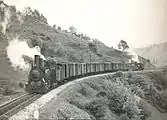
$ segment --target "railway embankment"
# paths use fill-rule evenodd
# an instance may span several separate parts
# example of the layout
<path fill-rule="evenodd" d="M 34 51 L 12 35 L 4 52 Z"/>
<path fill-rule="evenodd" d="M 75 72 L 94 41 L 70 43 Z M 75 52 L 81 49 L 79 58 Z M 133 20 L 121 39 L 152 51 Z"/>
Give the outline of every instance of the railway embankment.
<path fill-rule="evenodd" d="M 166 111 L 167 113 L 167 97 L 166 93 L 167 83 L 166 79 L 167 77 L 167 73 L 164 69 L 163 71 L 153 71 L 133 72 L 129 72 L 121 73 L 123 72 L 118 72 L 114 74 L 108 74 L 103 76 L 95 77 L 79 82 L 62 91 L 57 98 L 53 99 L 49 104 L 40 109 L 40 118 L 43 119 L 49 118 L 52 119 L 64 119 L 68 118 L 81 119 L 99 119 L 97 118 L 103 119 L 124 120 L 166 120 L 167 116 Z"/>
<path fill-rule="evenodd" d="M 167 116 L 167 83 L 167 70 L 158 70 L 156 71 L 148 71 L 134 72 L 130 71 L 126 72 L 119 72 L 100 75 L 83 78 L 77 80 L 66 84 L 50 92 L 39 99 L 34 103 L 33 103 L 25 109 L 16 114 L 13 118 L 17 118 L 20 116 L 22 119 L 25 114 L 30 118 L 32 118 L 34 114 L 34 110 L 39 110 L 39 119 L 68 119 L 72 118 L 77 119 L 103 119 L 124 120 L 166 120 Z"/>

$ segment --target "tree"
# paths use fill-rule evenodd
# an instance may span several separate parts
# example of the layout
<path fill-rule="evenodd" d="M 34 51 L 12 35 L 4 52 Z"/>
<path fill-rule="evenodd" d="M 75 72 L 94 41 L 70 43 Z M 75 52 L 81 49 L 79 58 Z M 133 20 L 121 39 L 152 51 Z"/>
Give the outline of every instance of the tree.
<path fill-rule="evenodd" d="M 40 15 L 39 11 L 35 9 L 33 12 L 33 16 L 34 18 L 39 20 L 40 19 Z"/>
<path fill-rule="evenodd" d="M 28 17 L 26 16 L 31 17 L 32 17 L 44 23 L 48 24 L 47 19 L 41 12 L 41 15 L 39 11 L 35 9 L 34 12 L 30 7 L 26 7 L 24 10 L 24 17 Z"/>
<path fill-rule="evenodd" d="M 126 41 L 122 40 L 121 40 L 118 45 L 118 49 L 122 49 L 122 51 L 123 51 L 129 48 L 129 47 Z"/>
<path fill-rule="evenodd" d="M 76 29 L 73 25 L 69 27 L 70 32 L 74 34 L 75 32 L 76 34 Z"/>
<path fill-rule="evenodd" d="M 0 0 L 0 6 L 2 4 L 6 7 L 7 7 L 9 6 L 2 1 L 4 0 Z"/>
<path fill-rule="evenodd" d="M 59 26 L 58 25 L 58 30 L 61 31 L 61 27 Z"/>
<path fill-rule="evenodd" d="M 148 60 L 147 58 L 147 62 L 150 63 L 151 63 L 149 58 Z"/>
<path fill-rule="evenodd" d="M 53 28 L 56 29 L 56 25 L 54 23 Z"/>
<path fill-rule="evenodd" d="M 97 45 L 92 42 L 89 42 L 88 45 L 89 49 L 93 52 L 97 53 Z"/>
<path fill-rule="evenodd" d="M 24 10 L 25 17 L 26 16 L 32 15 L 32 11 L 33 12 L 31 8 L 30 7 L 26 7 Z"/>
<path fill-rule="evenodd" d="M 41 21 L 45 23 L 48 24 L 47 19 L 43 14 L 41 14 L 40 18 L 40 22 Z"/>
<path fill-rule="evenodd" d="M 82 33 L 80 33 L 80 37 L 83 38 L 84 36 L 84 34 Z"/>

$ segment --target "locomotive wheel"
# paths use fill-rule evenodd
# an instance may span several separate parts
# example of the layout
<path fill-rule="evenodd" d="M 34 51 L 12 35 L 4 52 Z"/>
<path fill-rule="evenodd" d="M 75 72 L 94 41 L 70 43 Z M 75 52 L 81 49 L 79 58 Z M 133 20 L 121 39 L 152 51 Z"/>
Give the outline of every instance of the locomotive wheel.
<path fill-rule="evenodd" d="M 25 88 L 24 88 L 26 92 L 31 94 L 35 92 L 33 91 L 30 85 L 25 85 Z"/>
<path fill-rule="evenodd" d="M 43 86 L 41 90 L 41 93 L 45 94 L 46 93 L 50 90 L 50 81 L 48 80 L 47 79 Z"/>
<path fill-rule="evenodd" d="M 58 83 L 56 82 L 57 83 L 53 83 L 52 87 L 56 87 L 54 88 L 58 87 Z"/>
<path fill-rule="evenodd" d="M 47 83 L 46 87 L 48 88 L 46 89 L 50 89 L 50 81 L 48 79 Z"/>
<path fill-rule="evenodd" d="M 48 92 L 50 88 L 50 81 L 48 79 L 45 85 L 47 93 Z"/>

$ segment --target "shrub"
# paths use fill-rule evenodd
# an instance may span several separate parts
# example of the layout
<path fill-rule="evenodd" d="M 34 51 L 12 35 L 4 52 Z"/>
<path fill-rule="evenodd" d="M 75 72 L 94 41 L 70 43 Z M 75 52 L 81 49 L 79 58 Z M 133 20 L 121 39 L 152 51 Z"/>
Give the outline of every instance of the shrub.
<path fill-rule="evenodd" d="M 125 80 L 127 81 L 124 81 L 126 84 L 127 87 L 129 84 L 130 89 L 131 87 L 132 92 L 141 97 L 142 98 L 146 99 L 147 100 L 158 109 L 161 111 L 166 111 L 164 106 L 163 108 L 162 105 L 163 107 L 162 103 L 164 103 L 163 99 L 164 99 L 162 94 L 161 96 L 161 94 L 163 90 L 163 86 L 162 88 L 163 84 L 162 85 L 163 81 L 163 78 L 161 74 L 159 73 L 151 72 L 147 73 L 147 76 L 151 77 L 148 79 L 144 78 L 144 77 L 133 72 L 130 73 L 131 74 L 132 73 L 131 77 L 129 77 L 129 73 L 123 76 L 129 78 Z M 123 78 L 122 80 L 123 82 Z M 149 80 L 150 79 L 152 80 Z M 157 107 L 158 106 L 160 107 Z"/>
<path fill-rule="evenodd" d="M 45 37 L 40 37 L 42 40 L 47 41 L 51 41 L 51 38 L 47 36 L 43 36 Z"/>
<path fill-rule="evenodd" d="M 125 86 L 123 82 L 118 80 L 119 81 L 113 82 L 111 82 L 106 85 L 106 89 L 109 93 L 108 95 L 109 105 L 109 109 L 115 113 L 120 114 L 120 115 L 123 114 L 127 114 L 130 119 L 133 115 L 139 116 L 141 111 L 138 106 L 138 99 L 134 96 L 137 96 L 133 93 L 132 92 L 130 86 L 129 88 Z"/>
<path fill-rule="evenodd" d="M 100 53 L 95 54 L 100 57 L 102 57 L 104 55 Z"/>
<path fill-rule="evenodd" d="M 143 114 L 142 118 L 143 120 L 150 116 L 151 115 L 151 111 L 149 110 L 147 105 L 145 101 L 143 100 L 142 99 L 139 103 L 139 108 L 142 109 L 142 114 Z"/>
<path fill-rule="evenodd" d="M 68 57 L 67 57 L 70 62 L 80 62 L 80 61 L 77 56 L 71 53 L 67 54 Z"/>
<path fill-rule="evenodd" d="M 15 93 L 15 91 L 14 91 L 8 87 L 5 87 L 2 94 L 8 96 L 6 95 L 11 95 Z"/>
<path fill-rule="evenodd" d="M 85 81 L 84 83 L 91 87 L 92 88 L 96 90 L 98 90 L 98 87 L 95 81 L 91 80 L 93 81 Z"/>
<path fill-rule="evenodd" d="M 19 84 L 20 88 L 24 88 L 24 84 L 21 82 L 19 82 Z"/>
<path fill-rule="evenodd" d="M 57 29 L 60 31 L 61 31 L 61 27 L 59 25 Z"/>
<path fill-rule="evenodd" d="M 131 71 L 128 71 L 127 73 L 127 77 L 130 78 L 132 78 L 133 74 Z"/>
<path fill-rule="evenodd" d="M 121 71 L 118 72 L 111 76 L 99 77 L 100 78 L 96 80 L 92 80 L 86 83 L 88 84 L 88 85 L 99 91 L 101 91 L 96 94 L 96 96 L 108 101 L 107 105 L 111 112 L 112 112 L 121 116 L 121 115 L 125 114 L 124 115 L 121 119 L 139 120 L 141 117 L 142 111 L 143 110 L 139 108 L 138 104 L 140 100 L 140 98 L 136 96 L 137 92 L 139 95 L 139 90 L 141 95 L 143 92 L 138 86 L 135 88 L 135 84 L 133 84 L 134 87 L 131 86 L 133 85 L 129 85 L 125 76 Z M 98 108 L 103 110 L 105 110 L 102 108 Z M 96 108 L 95 106 L 94 110 Z M 96 115 L 95 115 L 96 117 L 98 116 Z M 127 114 L 127 117 L 124 117 L 126 116 Z"/>
<path fill-rule="evenodd" d="M 85 108 L 97 119 L 98 119 L 105 116 L 106 107 L 108 103 L 109 102 L 105 99 L 101 98 L 95 98 L 91 100 L 85 105 Z"/>
<path fill-rule="evenodd" d="M 162 97 L 162 96 L 151 81 L 146 80 L 145 78 L 136 74 L 137 73 L 130 72 L 127 74 L 119 71 L 112 75 L 108 75 L 100 77 L 90 79 L 78 84 L 77 91 L 75 92 L 77 92 L 75 96 L 71 97 L 70 102 L 72 104 L 76 105 L 78 108 L 83 109 L 89 113 L 93 117 L 91 118 L 99 119 L 103 119 L 114 118 L 113 114 L 120 117 L 119 119 L 122 120 L 146 120 L 151 114 L 150 110 L 146 106 L 145 102 L 141 101 L 142 99 L 140 98 L 145 98 L 151 101 L 154 101 L 153 104 L 159 104 L 159 106 L 161 101 L 162 103 L 162 98 L 164 101 L 166 97 Z M 166 104 L 161 105 L 165 107 L 166 107 Z M 71 92 L 74 94 L 75 91 Z"/>
<path fill-rule="evenodd" d="M 96 94 L 96 97 L 106 97 L 107 96 L 107 92 L 105 91 L 100 91 L 100 92 Z"/>
<path fill-rule="evenodd" d="M 86 86 L 85 88 L 81 83 L 80 86 L 81 88 L 78 92 L 84 95 L 85 97 L 87 94 Z"/>
<path fill-rule="evenodd" d="M 32 47 L 38 46 L 42 46 L 42 41 L 40 39 L 36 38 L 30 38 Z"/>
<path fill-rule="evenodd" d="M 116 78 L 124 76 L 122 75 L 124 74 L 120 71 L 116 72 L 113 76 L 113 78 Z"/>
<path fill-rule="evenodd" d="M 91 88 L 97 91 L 100 91 L 102 88 L 104 83 L 105 84 L 104 80 L 103 82 L 104 77 L 100 77 L 98 78 L 92 78 L 91 81 L 84 81 L 85 85 L 86 84 Z"/>
<path fill-rule="evenodd" d="M 45 36 L 45 34 L 44 33 L 40 33 L 41 36 Z"/>
<path fill-rule="evenodd" d="M 93 43 L 89 42 L 88 45 L 90 50 L 93 52 L 97 53 L 97 45 Z"/>
<path fill-rule="evenodd" d="M 56 29 L 56 25 L 54 23 L 53 28 Z"/>
<path fill-rule="evenodd" d="M 126 115 L 128 114 L 121 114 L 120 119 L 121 120 L 130 120 L 128 116 Z"/>
<path fill-rule="evenodd" d="M 87 84 L 83 83 L 81 84 L 79 84 L 79 88 L 81 88 L 77 91 L 80 93 L 84 96 L 88 98 L 94 98 L 94 97 L 97 92 L 89 86 Z"/>
<path fill-rule="evenodd" d="M 124 79 L 123 73 L 121 72 L 116 72 L 118 73 L 114 74 L 114 78 L 117 80 L 113 80 L 113 75 L 112 78 L 110 76 L 100 77 L 97 80 L 92 80 L 88 82 L 86 82 L 87 84 L 100 92 L 96 94 L 96 97 L 100 97 L 99 99 L 95 99 L 89 104 L 90 106 L 90 111 L 92 111 L 91 113 L 96 117 L 102 117 L 102 113 L 101 115 L 98 111 L 103 110 L 101 111 L 103 114 L 105 109 L 102 107 L 100 106 L 107 106 L 111 112 L 112 112 L 119 115 L 126 114 L 127 116 L 127 120 L 129 119 L 133 120 L 137 120 L 141 117 L 142 111 L 138 106 L 138 103 L 140 100 L 138 96 L 137 98 L 135 92 L 132 92 L 131 86 L 127 84 L 128 85 L 124 84 L 127 82 Z M 104 102 L 99 100 L 102 99 L 105 101 L 107 101 L 106 104 L 104 104 L 102 103 Z M 92 106 L 93 103 L 96 106 Z M 95 114 L 94 112 L 96 111 L 97 113 Z M 122 120 L 124 118 L 123 116 Z M 95 81 L 95 83 L 93 82 Z M 118 78 L 119 77 L 121 78 Z M 136 116 L 138 117 L 135 117 Z M 133 119 L 132 118 L 133 116 Z"/>
<path fill-rule="evenodd" d="M 76 106 L 81 109 L 84 110 L 85 110 L 85 106 L 78 102 L 79 101 L 74 100 L 70 100 L 69 103 Z"/>

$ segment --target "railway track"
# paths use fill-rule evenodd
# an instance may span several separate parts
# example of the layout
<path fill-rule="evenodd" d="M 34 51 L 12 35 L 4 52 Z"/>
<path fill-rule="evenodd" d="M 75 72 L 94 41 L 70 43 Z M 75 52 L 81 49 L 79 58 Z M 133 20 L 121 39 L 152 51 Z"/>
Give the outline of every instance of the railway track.
<path fill-rule="evenodd" d="M 37 99 L 42 95 L 39 94 L 25 94 L 12 100 L 8 102 L 3 104 L 3 105 L 0 106 L 0 120 L 6 120 L 10 117 L 15 114 L 22 109 Z"/>

